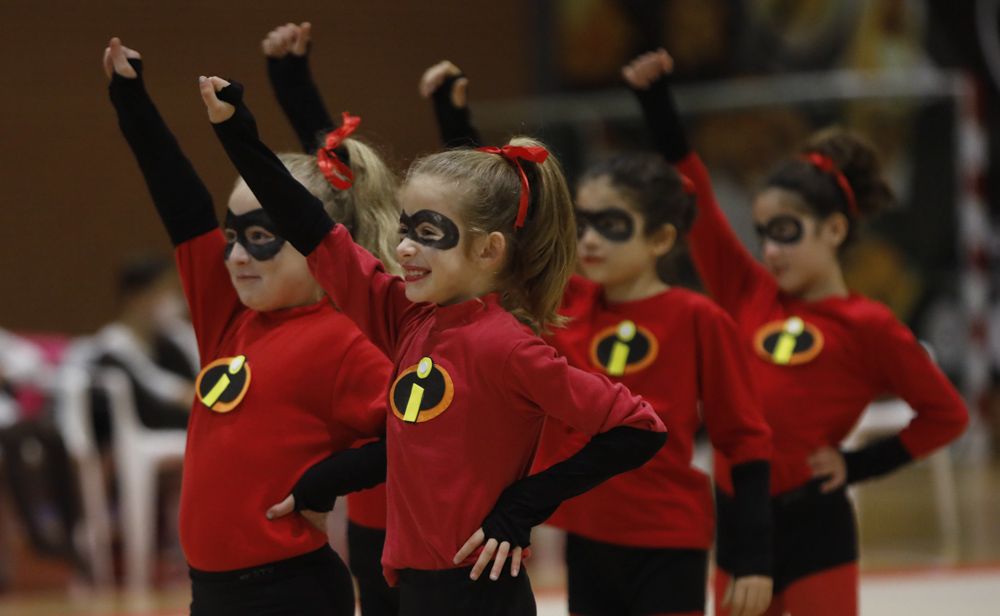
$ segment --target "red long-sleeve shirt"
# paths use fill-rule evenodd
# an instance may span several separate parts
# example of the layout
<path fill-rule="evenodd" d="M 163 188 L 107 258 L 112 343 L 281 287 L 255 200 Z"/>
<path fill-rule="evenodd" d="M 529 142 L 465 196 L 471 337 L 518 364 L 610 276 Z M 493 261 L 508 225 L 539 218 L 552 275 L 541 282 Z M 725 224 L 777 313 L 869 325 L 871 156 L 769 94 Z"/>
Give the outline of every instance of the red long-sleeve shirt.
<path fill-rule="evenodd" d="M 695 433 L 704 421 L 713 444 L 734 464 L 770 458 L 770 439 L 734 323 L 719 307 L 703 296 L 677 287 L 643 300 L 615 303 L 607 302 L 599 285 L 575 276 L 565 294 L 561 313 L 571 318 L 569 325 L 548 338 L 573 366 L 608 376 L 643 396 L 657 411 L 671 436 L 655 457 L 640 468 L 615 477 L 587 493 L 564 502 L 547 523 L 595 540 L 638 547 L 709 548 L 714 535 L 714 510 L 709 478 L 691 465 Z M 542 469 L 578 451 L 587 438 L 558 420 L 546 422 L 535 468 Z"/>
<path fill-rule="evenodd" d="M 297 514 L 270 521 L 265 518 L 266 509 L 285 498 L 303 472 L 332 453 L 350 447 L 355 441 L 385 433 L 385 407 L 370 403 L 383 394 L 389 377 L 390 363 L 362 334 L 349 318 L 335 310 L 327 299 L 311 305 L 260 313 L 241 305 L 222 261 L 225 241 L 217 229 L 178 245 L 176 260 L 189 304 L 203 368 L 198 387 L 206 401 L 213 401 L 211 389 L 225 377 L 233 383 L 219 395 L 213 411 L 197 398 L 192 406 L 184 463 L 180 515 L 180 539 L 190 566 L 207 571 L 226 571 L 299 556 L 324 545 L 328 537 Z M 231 361 L 243 355 L 246 361 Z"/>
<path fill-rule="evenodd" d="M 663 432 L 663 425 L 648 404 L 603 377 L 576 370 L 498 304 L 494 295 L 447 306 L 408 302 L 402 279 L 386 274 L 373 256 L 354 244 L 345 228 L 337 224 L 308 258 L 312 273 L 336 302 L 395 363 L 394 382 L 388 393 L 391 411 L 387 427 L 387 537 L 382 561 L 390 582 L 399 568 L 438 570 L 454 568 L 452 558 L 464 542 L 478 529 L 504 489 L 529 472 L 546 415 L 556 416 L 591 436 L 621 425 Z M 474 563 L 475 555 L 461 565 Z"/>
<path fill-rule="evenodd" d="M 697 155 L 692 153 L 678 163 L 678 169 L 695 182 L 699 212 L 689 237 L 691 252 L 703 281 L 714 298 L 736 320 L 743 343 L 752 350 L 751 370 L 773 433 L 772 494 L 796 488 L 812 478 L 806 459 L 819 446 L 839 447 L 871 400 L 890 393 L 904 399 L 917 414 L 899 436 L 904 447 L 916 459 L 956 438 L 967 424 L 967 411 L 958 393 L 909 331 L 885 306 L 856 294 L 808 302 L 781 292 L 772 276 L 753 257 L 735 236 L 716 202 L 707 172 Z M 724 460 L 717 460 L 717 478 L 724 487 L 728 469 Z"/>

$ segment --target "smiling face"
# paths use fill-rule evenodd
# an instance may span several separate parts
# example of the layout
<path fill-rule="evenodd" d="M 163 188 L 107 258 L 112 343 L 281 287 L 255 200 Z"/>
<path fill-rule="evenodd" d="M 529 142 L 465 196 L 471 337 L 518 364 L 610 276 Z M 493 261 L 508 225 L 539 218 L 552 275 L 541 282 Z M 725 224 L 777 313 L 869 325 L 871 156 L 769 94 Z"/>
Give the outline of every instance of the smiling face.
<path fill-rule="evenodd" d="M 672 225 L 664 225 L 650 234 L 646 232 L 646 221 L 623 192 L 614 186 L 606 174 L 582 182 L 577 190 L 576 205 L 578 232 L 577 256 L 579 269 L 584 276 L 606 287 L 625 286 L 638 279 L 656 280 L 656 260 L 672 248 L 676 235 Z"/>
<path fill-rule="evenodd" d="M 439 179 L 428 175 L 416 175 L 405 182 L 398 195 L 402 211 L 400 219 L 400 242 L 397 248 L 397 258 L 404 271 L 407 298 L 414 302 L 430 302 L 442 305 L 453 304 L 486 294 L 491 290 L 495 272 L 498 266 L 496 255 L 490 254 L 489 245 L 492 236 L 469 230 L 465 225 L 461 215 L 461 192 Z"/>
<path fill-rule="evenodd" d="M 230 196 L 224 233 L 227 243 L 225 263 L 233 285 L 242 303 L 253 310 L 267 311 L 313 303 L 322 296 L 322 291 L 310 274 L 305 257 L 275 233 L 269 219 L 244 181 L 240 180 Z"/>
<path fill-rule="evenodd" d="M 823 285 L 833 277 L 839 277 L 841 273 L 838 257 L 838 251 L 846 236 L 847 226 L 846 218 L 840 214 L 833 214 L 822 220 L 811 214 L 796 193 L 782 188 L 770 187 L 765 189 L 755 198 L 752 208 L 754 223 L 761 237 L 763 264 L 775 278 L 780 289 L 789 294 L 801 297 L 809 296 L 813 290 Z"/>

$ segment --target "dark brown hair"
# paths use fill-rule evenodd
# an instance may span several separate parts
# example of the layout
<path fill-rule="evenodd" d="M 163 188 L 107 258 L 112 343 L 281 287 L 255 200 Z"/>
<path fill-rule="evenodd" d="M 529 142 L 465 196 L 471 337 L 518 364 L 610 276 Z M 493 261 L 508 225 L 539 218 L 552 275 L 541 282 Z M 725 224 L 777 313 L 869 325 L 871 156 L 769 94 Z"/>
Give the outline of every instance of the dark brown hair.
<path fill-rule="evenodd" d="M 801 154 L 818 153 L 830 158 L 850 185 L 860 216 L 865 218 L 893 206 L 895 198 L 890 187 L 882 176 L 881 165 L 875 148 L 867 139 L 858 134 L 839 127 L 831 127 L 819 131 L 810 137 L 802 149 Z M 766 180 L 765 187 L 777 187 L 796 193 L 807 210 L 821 220 L 835 213 L 843 213 L 851 223 L 846 245 L 853 237 L 857 221 L 850 211 L 847 196 L 839 185 L 833 173 L 824 171 L 801 156 L 783 161 Z"/>
<path fill-rule="evenodd" d="M 645 222 L 644 233 L 651 234 L 665 224 L 674 226 L 680 238 L 691 228 L 695 213 L 695 197 L 686 191 L 680 173 L 658 154 L 634 152 L 617 155 L 590 167 L 581 178 L 579 184 L 606 176 L 614 188 L 622 193 L 643 217 Z"/>

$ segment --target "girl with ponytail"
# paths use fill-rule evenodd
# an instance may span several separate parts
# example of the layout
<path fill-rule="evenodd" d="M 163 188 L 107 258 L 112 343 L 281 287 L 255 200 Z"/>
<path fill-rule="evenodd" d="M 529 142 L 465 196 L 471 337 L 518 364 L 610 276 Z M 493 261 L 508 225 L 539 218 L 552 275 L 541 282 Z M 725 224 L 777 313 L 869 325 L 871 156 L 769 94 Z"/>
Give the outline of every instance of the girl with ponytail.
<path fill-rule="evenodd" d="M 560 314 L 568 318 L 567 326 L 551 331 L 546 338 L 575 367 L 611 378 L 646 398 L 655 407 L 671 436 L 652 461 L 561 505 L 547 523 L 567 531 L 566 557 L 569 610 L 574 616 L 595 616 L 616 614 L 695 616 L 705 613 L 708 555 L 715 531 L 710 481 L 691 464 L 696 433 L 704 425 L 713 446 L 732 463 L 731 477 L 745 522 L 740 532 L 742 567 L 731 604 L 741 616 L 757 616 L 770 602 L 770 520 L 768 486 L 769 434 L 733 320 L 706 296 L 671 286 L 657 275 L 660 266 L 690 229 L 697 207 L 693 184 L 656 153 L 623 153 L 587 168 L 576 186 L 577 270 L 561 300 Z M 425 71 L 421 90 L 432 99 L 444 143 L 477 142 L 466 106 L 455 103 L 460 81 L 469 82 L 452 63 L 443 62 Z M 561 421 L 547 420 L 534 467 L 542 470 L 580 449 L 587 437 Z"/>

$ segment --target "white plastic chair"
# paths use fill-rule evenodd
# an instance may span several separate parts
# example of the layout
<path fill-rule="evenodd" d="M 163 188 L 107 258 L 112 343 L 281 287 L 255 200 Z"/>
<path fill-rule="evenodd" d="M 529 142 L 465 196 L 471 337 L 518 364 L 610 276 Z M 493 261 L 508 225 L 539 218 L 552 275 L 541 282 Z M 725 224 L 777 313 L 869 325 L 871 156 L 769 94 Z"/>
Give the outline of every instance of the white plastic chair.
<path fill-rule="evenodd" d="M 91 380 L 87 371 L 81 367 L 65 364 L 60 367 L 50 388 L 55 400 L 55 416 L 58 427 L 70 457 L 74 460 L 77 469 L 82 503 L 82 520 L 75 532 L 74 541 L 86 556 L 94 586 L 101 588 L 110 588 L 114 582 L 111 545 L 112 529 L 110 510 L 100 455 L 96 445 L 91 419 L 89 391 Z"/>
<path fill-rule="evenodd" d="M 930 466 L 937 517 L 943 541 L 943 554 L 950 563 L 958 559 L 960 531 L 958 505 L 958 496 L 950 450 L 947 446 L 939 449 L 926 459 Z M 870 440 L 895 434 L 907 426 L 915 414 L 911 407 L 904 401 L 898 398 L 879 401 L 870 404 L 853 430 L 842 443 L 848 450 L 860 447 Z M 856 502 L 860 502 L 855 489 L 852 494 Z"/>
<path fill-rule="evenodd" d="M 120 497 L 120 503 L 123 534 L 126 588 L 133 591 L 143 591 L 149 588 L 155 555 L 157 482 L 159 469 L 163 464 L 182 462 L 186 440 L 186 431 L 175 429 L 149 429 L 140 422 L 136 408 L 129 378 L 122 370 L 108 367 L 100 370 L 97 381 L 107 392 L 112 419 L 112 430 Z"/>

